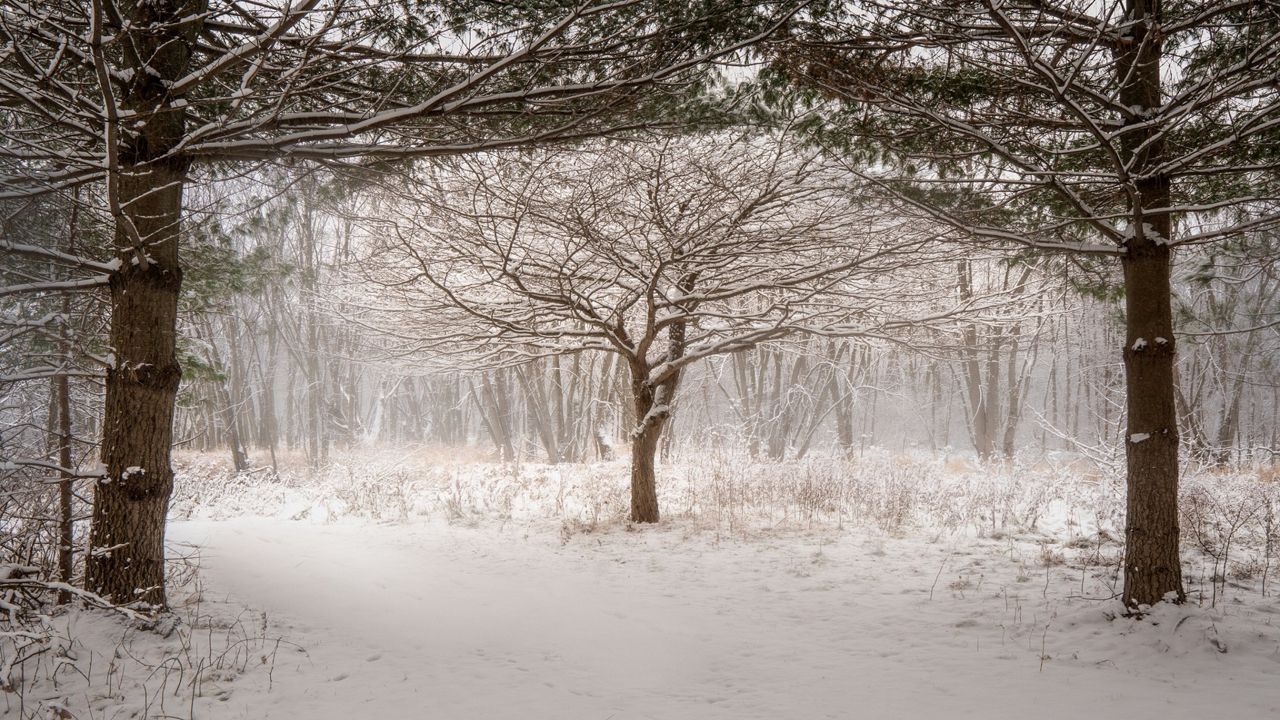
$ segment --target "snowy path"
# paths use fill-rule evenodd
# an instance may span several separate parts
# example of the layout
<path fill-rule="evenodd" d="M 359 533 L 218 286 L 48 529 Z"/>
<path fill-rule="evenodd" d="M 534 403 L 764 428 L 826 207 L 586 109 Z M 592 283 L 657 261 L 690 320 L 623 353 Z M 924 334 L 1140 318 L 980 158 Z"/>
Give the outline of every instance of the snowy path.
<path fill-rule="evenodd" d="M 1280 710 L 1280 663 L 1231 663 L 1200 653 L 1171 659 L 1154 671 L 1111 658 L 1040 661 L 1042 637 L 1052 659 L 1059 634 L 1041 631 L 1048 602 L 1036 582 L 1017 584 L 995 550 L 970 556 L 957 549 L 930 600 L 929 589 L 949 548 L 915 542 L 843 536 L 830 545 L 805 537 L 716 544 L 708 534 L 687 537 L 679 528 L 576 536 L 563 548 L 553 532 L 491 527 L 322 525 L 266 519 L 176 523 L 170 538 L 203 546 L 207 590 L 267 611 L 276 631 L 307 647 L 307 654 L 280 652 L 271 693 L 243 679 L 226 705 L 226 717 L 311 719 L 414 718 L 449 720 L 642 720 L 806 720 L 812 718 L 1013 718 L 1268 718 Z M 950 588 L 959 565 L 981 568 L 985 586 Z"/>

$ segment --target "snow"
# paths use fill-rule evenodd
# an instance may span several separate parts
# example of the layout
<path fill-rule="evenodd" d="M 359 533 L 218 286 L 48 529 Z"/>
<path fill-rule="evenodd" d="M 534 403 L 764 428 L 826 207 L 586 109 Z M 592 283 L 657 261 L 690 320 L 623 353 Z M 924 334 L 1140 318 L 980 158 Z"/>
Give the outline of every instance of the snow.
<path fill-rule="evenodd" d="M 1148 344 L 1145 338 L 1140 337 L 1135 340 L 1132 346 L 1132 350 L 1136 352 L 1142 350 L 1146 348 Z"/>
<path fill-rule="evenodd" d="M 635 428 L 632 432 L 632 438 L 636 437 L 650 426 L 667 417 L 671 414 L 671 406 L 664 403 L 655 403 L 642 419 L 638 422 Z"/>
<path fill-rule="evenodd" d="M 25 577 L 37 574 L 40 569 L 33 566 L 14 565 L 0 564 L 0 580 L 6 580 Z"/>
<path fill-rule="evenodd" d="M 201 576 L 170 586 L 177 618 L 151 632 L 123 628 L 117 620 L 84 611 L 50 619 L 56 647 L 74 637 L 76 671 L 62 671 L 58 687 L 29 687 L 27 709 L 63 704 L 76 717 L 143 717 L 164 702 L 171 717 L 345 720 L 356 718 L 590 718 L 690 720 L 869 717 L 1010 719 L 1273 717 L 1280 709 L 1274 681 L 1280 666 L 1280 600 L 1258 580 L 1258 518 L 1233 530 L 1222 519 L 1277 500 L 1276 487 L 1253 476 L 1190 475 L 1184 480 L 1186 605 L 1160 604 L 1141 618 L 1126 617 L 1118 599 L 1120 478 L 1091 477 L 1079 466 L 1024 463 L 990 466 L 871 451 L 861 459 L 753 464 L 715 453 L 659 469 L 663 523 L 636 527 L 624 522 L 626 463 L 551 466 L 430 461 L 373 452 L 339 457 L 318 473 L 249 482 L 202 456 L 180 459 L 169 541 L 174 555 L 200 554 Z M 1222 547 L 1230 530 L 1236 560 L 1218 562 L 1196 548 Z"/>
<path fill-rule="evenodd" d="M 1165 245 L 1169 244 L 1169 240 L 1160 233 L 1152 224 L 1143 222 L 1143 233 L 1145 237 L 1151 240 L 1154 244 L 1161 245 Z"/>
<path fill-rule="evenodd" d="M 151 625 L 140 625 L 98 610 L 75 610 L 54 616 L 41 616 L 21 630 L 0 633 L 0 656 L 11 657 L 15 647 L 21 647 L 24 658 L 7 687 L 0 680 L 0 718 L 29 719 L 108 718 L 227 718 L 223 702 L 231 695 L 230 683 L 249 671 L 244 689 L 252 691 L 258 678 L 252 666 L 261 664 L 259 653 L 273 654 L 275 641 L 257 635 L 251 617 L 236 614 L 233 607 L 217 601 L 196 602 Z M 270 677 L 262 677 L 262 692 L 269 688 Z M 282 643 L 286 653 L 293 648 Z"/>
<path fill-rule="evenodd" d="M 1129 442 L 1133 444 L 1137 444 L 1146 441 L 1152 436 L 1148 433 L 1134 433 L 1129 436 Z"/>
<path fill-rule="evenodd" d="M 531 525 L 482 524 L 474 528 L 427 521 L 402 526 L 359 522 L 325 525 L 263 518 L 177 523 L 170 535 L 205 547 L 206 584 L 268 613 L 305 652 L 277 662 L 272 693 L 236 690 L 217 717 L 345 719 L 361 717 L 698 719 L 806 718 L 883 717 L 926 718 L 1265 717 L 1280 711 L 1280 694 L 1273 692 L 1280 642 L 1275 626 L 1241 627 L 1236 616 L 1189 607 L 1161 607 L 1147 620 L 1116 619 L 1118 604 L 1071 598 L 1081 573 L 1053 564 L 1038 567 L 1013 540 L 901 538 L 875 532 L 799 533 L 727 538 L 680 523 L 629 531 L 622 526 L 565 537 Z M 1274 599 L 1256 610 L 1280 614 Z"/>

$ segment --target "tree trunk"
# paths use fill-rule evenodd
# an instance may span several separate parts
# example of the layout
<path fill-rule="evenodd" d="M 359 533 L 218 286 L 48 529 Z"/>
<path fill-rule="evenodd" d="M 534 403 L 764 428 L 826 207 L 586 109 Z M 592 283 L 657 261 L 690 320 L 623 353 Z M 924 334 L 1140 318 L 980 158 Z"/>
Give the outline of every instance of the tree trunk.
<path fill-rule="evenodd" d="M 978 331 L 975 324 L 966 324 L 963 334 L 964 367 L 968 404 L 968 419 L 975 449 L 980 459 L 985 461 L 993 457 L 995 450 L 995 439 L 992 430 L 991 417 L 993 410 L 989 403 L 993 391 L 983 383 Z M 969 302 L 973 296 L 971 267 L 967 260 L 961 260 L 957 266 L 959 297 L 962 302 Z M 988 368 L 989 381 L 992 368 Z"/>
<path fill-rule="evenodd" d="M 609 352 L 603 362 L 598 388 L 599 400 L 592 403 L 594 409 L 592 421 L 589 428 L 599 461 L 613 460 L 614 452 L 603 424 L 606 411 L 609 415 L 613 428 L 621 424 L 616 413 L 616 404 L 612 402 L 610 396 L 615 386 L 617 355 Z"/>
<path fill-rule="evenodd" d="M 58 578 L 63 584 L 71 585 L 74 573 L 74 481 L 72 444 L 72 426 L 69 371 L 73 363 L 71 329 L 69 325 L 72 310 L 70 294 L 63 294 L 61 303 L 62 319 L 59 328 L 60 349 L 64 367 L 55 379 L 55 392 L 57 412 L 58 464 L 62 468 L 59 486 L 59 521 L 58 528 L 59 546 L 58 557 L 59 573 Z M 78 187 L 74 192 L 68 234 L 67 252 L 74 254 L 77 234 L 80 193 Z M 67 590 L 60 590 L 57 603 L 66 605 L 72 601 L 72 594 Z"/>
<path fill-rule="evenodd" d="M 730 356 L 736 395 L 736 408 L 747 438 L 749 455 L 753 460 L 758 456 L 760 440 L 760 403 L 759 375 L 756 370 L 764 361 L 759 347 L 737 352 Z M 754 367 L 751 362 L 753 356 L 758 360 Z"/>
<path fill-rule="evenodd" d="M 158 168 L 151 174 L 168 176 L 168 187 L 155 189 L 130 177 L 122 186 L 132 186 L 126 197 L 136 200 L 131 207 L 139 228 L 169 225 L 152 231 L 148 254 L 152 259 L 146 268 L 127 262 L 111 275 L 111 343 L 115 350 L 115 364 L 107 370 L 102 458 L 107 474 L 96 485 L 88 564 L 88 589 L 116 602 L 142 601 L 156 605 L 164 605 L 163 563 L 164 524 L 173 483 L 170 455 L 173 414 L 181 373 L 175 353 L 177 300 L 182 274 L 177 265 L 177 235 L 182 193 L 180 177 Z M 122 232 L 117 232 L 117 243 L 128 243 Z"/>
<path fill-rule="evenodd" d="M 1136 253 L 1134 243 L 1124 261 L 1126 296 L 1127 337 L 1124 358 L 1127 380 L 1128 434 L 1126 445 L 1127 466 L 1126 571 L 1123 601 L 1131 607 L 1154 604 L 1173 591 L 1181 602 L 1183 596 L 1180 567 L 1177 498 L 1178 476 L 1178 440 L 1173 372 L 1175 354 L 1170 297 L 1169 253 L 1167 246 L 1150 246 Z"/>
<path fill-rule="evenodd" d="M 1157 175 L 1138 176 L 1134 182 L 1135 204 L 1126 252 L 1122 259 L 1126 297 L 1126 345 L 1124 351 L 1128 411 L 1126 548 L 1123 602 L 1131 608 L 1154 604 L 1169 596 L 1181 603 L 1185 598 L 1181 576 L 1178 515 L 1178 432 L 1175 406 L 1174 347 L 1170 275 L 1172 224 L 1168 210 L 1145 213 L 1145 208 L 1169 208 L 1171 197 L 1170 178 Z M 1121 81 L 1120 102 L 1136 111 L 1129 124 L 1145 123 L 1145 110 L 1161 106 L 1160 59 L 1162 44 L 1159 34 L 1158 4 L 1148 4 L 1149 0 L 1129 0 L 1127 18 L 1134 41 L 1120 51 L 1117 68 Z M 1138 173 L 1163 161 L 1165 150 L 1163 139 L 1150 137 L 1151 130 L 1140 130 L 1122 136 L 1122 157 Z"/>
<path fill-rule="evenodd" d="M 631 458 L 631 521 L 643 523 L 658 523 L 660 517 L 656 487 L 655 456 L 665 420 L 654 420 L 645 425 L 643 429 L 633 435 Z"/>
<path fill-rule="evenodd" d="M 849 362 L 844 370 L 840 368 L 840 360 L 848 346 L 844 346 L 836 355 L 836 372 L 844 381 L 844 387 L 837 389 L 838 395 L 836 402 L 836 442 L 840 444 L 840 449 L 846 457 L 854 456 L 854 393 L 858 392 L 858 385 L 855 381 L 854 369 L 856 364 L 856 352 L 849 351 Z"/>
<path fill-rule="evenodd" d="M 786 389 L 783 382 L 785 358 L 779 349 L 765 346 L 763 351 L 772 358 L 772 372 L 766 375 L 767 380 L 762 388 L 766 396 L 762 407 L 764 413 L 761 419 L 762 429 L 765 436 L 765 453 L 770 460 L 783 460 L 785 456 L 786 443 L 789 430 L 785 408 L 785 395 Z"/>
<path fill-rule="evenodd" d="M 541 379 L 530 380 L 526 366 L 517 366 L 514 371 L 519 382 L 523 388 L 527 407 L 532 416 L 531 420 L 542 443 L 548 464 L 559 464 L 561 460 L 561 453 L 554 420 L 549 416 L 550 412 Z M 553 381 L 552 396 L 556 395 L 558 382 Z M 562 400 L 553 400 L 553 407 L 557 407 Z"/>
<path fill-rule="evenodd" d="M 65 366 L 54 380 L 54 396 L 56 408 L 56 421 L 57 461 L 60 468 L 59 496 L 58 551 L 59 582 L 71 584 L 74 568 L 74 525 L 73 508 L 75 475 L 72 471 L 73 461 L 71 444 L 72 440 L 72 428 L 69 379 L 67 372 L 70 367 L 70 340 L 67 325 L 70 309 L 69 296 L 64 295 L 62 306 L 64 317 L 60 331 L 62 350 Z M 61 590 L 58 596 L 58 604 L 67 604 L 73 599 L 69 591 Z"/>
<path fill-rule="evenodd" d="M 510 426 L 509 403 L 504 400 L 505 390 L 501 377 L 495 372 L 498 387 L 504 395 L 495 390 L 495 383 L 491 381 L 489 373 L 481 373 L 481 380 L 487 407 L 482 406 L 481 411 L 486 420 L 488 428 L 498 450 L 501 463 L 515 461 L 515 452 L 512 430 Z"/>
<path fill-rule="evenodd" d="M 259 428 L 258 440 L 259 446 L 268 448 L 273 471 L 278 472 L 277 455 L 277 446 L 279 438 L 279 431 L 275 403 L 276 360 L 277 350 L 277 331 L 274 323 L 269 323 L 267 331 L 269 340 L 266 355 L 272 371 L 268 374 L 265 365 L 255 352 L 255 364 L 260 385 L 261 422 Z"/>
<path fill-rule="evenodd" d="M 663 429 L 669 417 L 669 403 L 674 385 L 661 384 L 655 388 L 650 381 L 650 367 L 643 359 L 630 361 L 632 395 L 634 402 L 636 425 L 631 434 L 631 521 L 642 523 L 659 523 L 660 517 L 656 486 L 655 459 Z"/>
<path fill-rule="evenodd" d="M 236 372 L 234 365 L 230 366 L 225 365 L 217 348 L 214 329 L 208 318 L 204 318 L 202 324 L 208 341 L 207 348 L 207 360 L 216 373 L 211 382 L 211 403 L 222 424 L 225 434 L 225 441 L 230 450 L 235 474 L 243 473 L 250 469 L 251 465 L 241 437 L 239 413 L 239 406 L 230 386 L 231 382 L 228 377 Z M 228 332 L 229 341 L 234 344 L 235 340 L 233 333 Z"/>
<path fill-rule="evenodd" d="M 1033 358 L 1024 359 L 1019 364 L 1019 356 L 1022 326 L 1021 322 L 1014 322 L 1009 329 L 1005 338 L 1008 346 L 1006 385 L 1007 404 L 1002 442 L 1002 456 L 1011 460 L 1016 452 L 1016 437 L 1024 402 L 1024 391 Z M 1024 294 L 1033 269 L 1031 265 L 1025 266 L 1014 287 L 1009 289 L 1014 297 L 1020 297 Z M 1039 334 L 1038 329 L 1032 341 L 1032 349 Z"/>
<path fill-rule="evenodd" d="M 62 469 L 59 487 L 59 521 L 58 528 L 59 544 L 58 561 L 60 582 L 71 584 L 74 572 L 74 519 L 73 508 L 75 475 L 71 472 L 73 461 L 71 448 L 72 430 L 69 391 L 69 379 L 65 372 L 57 376 L 58 432 L 59 449 L 58 462 Z M 64 590 L 59 593 L 58 603 L 65 604 L 71 602 L 71 594 Z"/>
<path fill-rule="evenodd" d="M 1238 438 L 1239 434 L 1241 407 L 1248 375 L 1249 364 L 1254 355 L 1259 334 L 1256 330 L 1247 334 L 1244 349 L 1239 355 L 1240 359 L 1237 367 L 1237 371 L 1228 396 L 1219 428 L 1214 457 L 1215 464 L 1221 466 L 1229 463 L 1234 449 L 1239 446 Z M 1249 318 L 1255 322 L 1266 318 L 1265 305 L 1272 296 L 1270 285 L 1264 281 L 1260 289 L 1258 301 Z"/>
<path fill-rule="evenodd" d="M 119 141 L 114 240 L 121 266 L 110 275 L 112 365 L 107 371 L 102 457 L 107 473 L 96 484 L 87 569 L 87 589 L 115 602 L 141 601 L 156 606 L 165 606 L 164 569 L 165 520 L 173 484 L 170 455 L 173 433 L 173 415 L 181 374 L 175 351 L 178 295 L 182 278 L 178 255 L 186 164 L 168 154 L 181 142 L 185 128 L 184 110 L 172 106 L 179 98 L 168 95 L 169 82 L 185 74 L 194 37 L 206 4 L 197 0 L 154 0 L 122 5 L 127 21 L 124 65 L 133 73 L 121 96 L 121 106 L 135 114 Z"/>
<path fill-rule="evenodd" d="M 671 415 L 682 373 L 679 369 L 669 372 L 655 382 L 651 375 L 652 369 L 642 351 L 629 359 L 631 386 L 636 425 L 631 434 L 632 445 L 631 492 L 631 518 L 633 522 L 656 523 L 660 518 L 654 464 L 655 456 L 663 430 Z M 668 343 L 665 359 L 667 363 L 674 363 L 685 355 L 686 343 L 687 321 L 682 317 L 671 322 L 667 329 Z M 682 276 L 677 285 L 683 295 L 689 295 L 693 291 L 697 276 L 695 272 Z"/>

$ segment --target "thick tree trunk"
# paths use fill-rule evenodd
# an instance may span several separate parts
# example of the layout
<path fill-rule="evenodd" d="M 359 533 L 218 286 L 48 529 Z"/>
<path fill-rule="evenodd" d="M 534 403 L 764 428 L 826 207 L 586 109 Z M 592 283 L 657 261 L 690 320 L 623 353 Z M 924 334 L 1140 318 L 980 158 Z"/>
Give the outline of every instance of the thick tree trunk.
<path fill-rule="evenodd" d="M 277 347 L 277 333 L 274 323 L 268 323 L 268 348 L 265 354 L 271 367 L 270 375 L 266 369 L 266 363 L 262 362 L 255 351 L 255 366 L 260 386 L 260 414 L 261 420 L 258 430 L 258 447 L 266 447 L 269 451 L 273 471 L 278 471 L 277 456 L 277 446 L 279 438 L 279 428 L 276 414 L 275 399 L 275 382 L 276 378 L 275 363 Z"/>
<path fill-rule="evenodd" d="M 1122 262 L 1126 295 L 1126 345 L 1124 351 L 1128 411 L 1126 548 L 1123 602 L 1131 608 L 1154 604 L 1167 598 L 1184 601 L 1179 550 L 1178 497 L 1178 437 L 1174 367 L 1175 359 L 1170 278 L 1172 218 L 1167 210 L 1172 201 L 1169 177 L 1149 175 L 1136 178 L 1130 191 L 1133 212 Z M 1121 102 L 1136 111 L 1127 123 L 1144 124 L 1146 110 L 1161 106 L 1160 55 L 1162 51 L 1159 5 L 1151 0 L 1129 0 L 1127 10 L 1133 41 L 1122 48 L 1117 61 Z M 1163 138 L 1150 137 L 1150 130 L 1140 129 L 1122 136 L 1122 156 L 1136 174 L 1160 163 L 1166 154 Z M 1147 208 L 1166 208 L 1148 213 Z"/>
<path fill-rule="evenodd" d="M 780 377 L 782 362 L 780 358 L 775 358 L 775 370 L 772 381 L 766 386 L 766 401 L 762 403 L 763 415 L 760 419 L 761 434 L 764 438 L 764 448 L 766 457 L 770 460 L 779 461 L 785 459 L 787 440 L 790 433 L 789 423 L 790 419 L 784 408 L 782 381 Z"/>
<path fill-rule="evenodd" d="M 741 422 L 747 439 L 749 456 L 754 459 L 758 456 L 760 443 L 760 418 L 761 410 L 758 404 L 760 400 L 759 382 L 760 376 L 756 369 L 765 362 L 759 347 L 734 353 L 731 357 L 735 395 L 735 409 Z M 753 357 L 758 361 L 754 366 L 751 361 Z"/>
<path fill-rule="evenodd" d="M 656 523 L 660 518 L 654 464 L 655 456 L 664 428 L 669 422 L 682 374 L 678 369 L 661 377 L 654 383 L 653 370 L 642 352 L 629 359 L 631 387 L 636 426 L 632 433 L 631 504 L 631 518 L 633 522 Z M 684 318 L 678 318 L 667 327 L 668 346 L 665 358 L 667 363 L 674 363 L 683 357 L 685 352 L 687 326 Z M 695 273 L 682 276 L 677 286 L 685 296 L 692 293 L 697 277 Z"/>
<path fill-rule="evenodd" d="M 181 372 L 175 353 L 177 304 L 181 278 L 177 251 L 183 180 L 181 171 L 158 164 L 145 171 L 121 178 L 121 201 L 147 244 L 145 266 L 126 250 L 121 268 L 111 275 L 111 344 L 115 351 L 115 365 L 107 370 L 102 456 L 107 473 L 96 485 L 87 568 L 87 589 L 119 603 L 137 601 L 164 606 L 164 529 L 173 477 L 170 461 L 173 415 Z M 116 245 L 127 248 L 133 245 L 123 230 L 117 228 Z"/>
<path fill-rule="evenodd" d="M 631 466 L 631 521 L 643 523 L 659 523 L 660 517 L 656 486 L 655 457 L 665 420 L 657 420 L 649 423 L 644 430 L 635 434 L 632 441 Z"/>
<path fill-rule="evenodd" d="M 859 357 L 869 355 L 870 349 L 864 346 L 859 349 L 849 350 L 844 368 L 837 371 L 841 373 L 843 387 L 837 409 L 837 434 L 839 444 L 846 458 L 852 457 L 855 449 L 856 431 L 854 415 L 859 388 L 864 382 L 863 371 L 859 369 L 866 364 Z"/>
<path fill-rule="evenodd" d="M 1018 341 L 1020 328 L 1016 323 L 1011 330 L 1007 366 L 1006 384 L 1007 390 L 1007 409 L 1002 440 L 1002 456 L 1009 459 L 1013 458 L 1017 448 L 1016 439 L 1021 410 L 1021 384 L 1018 370 L 1019 346 Z"/>
<path fill-rule="evenodd" d="M 328 455 L 328 439 L 323 401 L 324 381 L 321 376 L 321 367 L 319 362 L 318 331 L 316 321 L 312 313 L 308 313 L 308 346 L 306 367 L 307 381 L 306 387 L 307 397 L 307 425 L 306 446 L 309 463 L 314 470 L 327 463 Z"/>
<path fill-rule="evenodd" d="M 240 472 L 251 468 L 250 459 L 247 452 L 245 438 L 251 435 L 252 421 L 252 404 L 246 401 L 245 381 L 247 372 L 244 366 L 239 345 L 240 334 L 237 329 L 238 324 L 235 317 L 229 318 L 228 345 L 230 360 L 228 368 L 229 380 L 224 384 L 227 397 L 227 412 L 230 424 L 229 433 L 233 451 L 233 461 Z"/>
<path fill-rule="evenodd" d="M 285 420 L 282 435 L 288 448 L 293 449 L 302 444 L 300 426 L 302 425 L 300 404 L 297 399 L 296 387 L 299 374 L 295 372 L 286 372 L 284 411 L 281 416 Z"/>
<path fill-rule="evenodd" d="M 332 437 L 328 401 L 331 383 L 336 382 L 329 363 L 321 364 L 321 352 L 331 350 L 330 337 L 321 329 L 316 289 L 322 263 L 318 247 L 316 211 L 309 199 L 315 197 L 316 185 L 308 176 L 300 187 L 304 201 L 299 209 L 300 230 L 298 234 L 302 301 L 302 339 L 305 345 L 303 353 L 306 382 L 306 451 L 311 468 L 317 469 L 327 464 Z"/>
<path fill-rule="evenodd" d="M 1154 604 L 1173 592 L 1180 602 L 1183 598 L 1179 552 L 1178 493 L 1178 441 L 1173 370 L 1175 354 L 1170 296 L 1169 247 L 1152 244 L 1138 251 L 1133 243 L 1124 261 L 1126 296 L 1127 335 L 1124 356 L 1127 383 L 1128 433 L 1126 445 L 1127 467 L 1127 503 L 1124 602 L 1131 607 Z"/>
<path fill-rule="evenodd" d="M 224 387 L 214 394 L 221 406 L 220 413 L 227 435 L 226 440 L 231 452 L 235 473 L 247 472 L 251 467 L 251 463 L 240 434 L 239 421 L 236 410 L 236 406 L 228 391 Z"/>
<path fill-rule="evenodd" d="M 668 388 L 660 386 L 656 389 L 650 382 L 650 367 L 642 360 L 632 360 L 630 364 L 632 397 L 634 402 L 636 424 L 631 434 L 631 521 L 642 523 L 657 523 L 660 517 L 656 486 L 655 460 L 663 429 L 669 416 L 669 406 L 662 400 L 667 396 Z"/>
<path fill-rule="evenodd" d="M 505 401 L 505 387 L 500 376 L 495 373 L 498 390 L 495 390 L 495 383 L 491 381 L 489 373 L 481 373 L 481 380 L 484 393 L 481 413 L 502 462 L 510 462 L 515 460 L 515 450 L 512 431 L 510 426 L 509 403 Z"/>
<path fill-rule="evenodd" d="M 613 402 L 611 396 L 615 387 L 617 355 L 609 353 L 603 362 L 599 382 L 597 383 L 600 400 L 592 403 L 593 417 L 588 430 L 591 434 L 598 459 L 605 461 L 613 459 L 614 450 L 606 433 L 605 420 L 608 416 L 613 428 L 621 425 L 616 410 L 617 403 Z"/>
<path fill-rule="evenodd" d="M 560 356 L 554 356 L 551 361 L 551 406 L 548 411 L 555 439 L 555 462 L 565 461 L 574 462 L 573 436 L 571 426 L 566 413 L 566 407 L 573 407 L 573 395 L 576 382 L 572 385 L 565 382 L 565 375 Z M 571 377 L 576 381 L 578 377 L 577 370 L 580 359 L 576 354 L 573 359 L 574 372 Z"/>
<path fill-rule="evenodd" d="M 1024 402 L 1025 386 L 1033 358 L 1019 362 L 1022 326 L 1021 322 L 1014 322 L 1005 336 L 1008 345 L 1006 387 L 1007 402 L 1002 444 L 1002 457 L 1012 459 L 1016 452 L 1016 439 Z M 1009 289 L 1014 297 L 1020 297 L 1024 294 L 1033 269 L 1029 264 L 1023 270 L 1013 287 Z M 1034 355 L 1034 347 L 1039 331 L 1032 338 L 1031 355 Z"/>
<path fill-rule="evenodd" d="M 120 106 L 133 114 L 128 124 L 109 132 L 109 138 L 119 135 L 113 213 L 115 224 L 114 241 L 121 264 L 110 276 L 112 366 L 107 370 L 102 452 L 106 473 L 96 485 L 86 572 L 88 589 L 116 602 L 139 602 L 165 606 L 164 569 L 165 520 L 174 479 L 170 461 L 174 409 L 181 372 L 175 353 L 177 304 L 182 277 L 178 256 L 186 162 L 169 154 L 183 139 L 186 116 L 169 92 L 169 83 L 186 73 L 192 48 L 207 3 L 200 0 L 152 0 L 121 5 L 128 27 L 111 30 L 125 33 L 123 65 L 132 74 L 120 92 Z"/>

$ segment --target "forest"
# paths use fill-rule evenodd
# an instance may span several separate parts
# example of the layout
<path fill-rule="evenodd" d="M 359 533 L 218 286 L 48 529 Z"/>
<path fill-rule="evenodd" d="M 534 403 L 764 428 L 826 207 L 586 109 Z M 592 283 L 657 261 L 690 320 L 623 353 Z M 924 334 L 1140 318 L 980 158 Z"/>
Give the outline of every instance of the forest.
<path fill-rule="evenodd" d="M 59 720 L 110 718 L 734 718 L 1265 718 L 1278 714 L 1280 548 L 1280 2 L 1263 0 L 0 0 L 0 718 Z"/>

